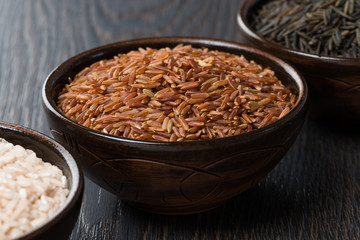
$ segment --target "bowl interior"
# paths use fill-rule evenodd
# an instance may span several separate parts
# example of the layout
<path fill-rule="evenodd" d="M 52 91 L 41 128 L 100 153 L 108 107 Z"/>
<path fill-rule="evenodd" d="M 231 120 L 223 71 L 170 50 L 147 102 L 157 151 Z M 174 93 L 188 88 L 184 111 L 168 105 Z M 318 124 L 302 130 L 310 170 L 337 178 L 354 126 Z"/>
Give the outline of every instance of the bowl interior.
<path fill-rule="evenodd" d="M 64 117 L 57 107 L 57 98 L 59 93 L 69 81 L 69 78 L 72 78 L 84 68 L 101 59 L 108 59 L 119 53 L 125 53 L 132 50 L 136 50 L 140 47 L 162 48 L 163 47 L 174 47 L 179 44 L 190 44 L 196 48 L 200 48 L 205 47 L 211 50 L 217 50 L 239 55 L 244 55 L 247 60 L 252 60 L 264 67 L 269 67 L 274 70 L 278 78 L 295 93 L 299 96 L 296 105 L 290 113 L 302 108 L 306 102 L 307 94 L 307 86 L 301 75 L 291 66 L 285 62 L 271 55 L 256 49 L 236 43 L 213 39 L 209 39 L 185 37 L 166 37 L 164 38 L 155 38 L 143 39 L 121 42 L 107 45 L 92 49 L 77 55 L 64 62 L 51 73 L 45 82 L 43 89 L 43 99 L 44 103 L 48 109 L 64 120 L 73 125 L 78 125 L 81 129 L 81 126 Z M 287 117 L 287 116 L 270 125 L 279 124 L 278 122 L 285 121 Z M 252 131 L 241 135 L 251 134 L 257 131 Z M 96 132 L 100 135 L 106 135 L 102 133 Z M 88 129 L 86 129 L 91 132 L 93 130 Z M 264 127 L 265 130 L 269 125 L 267 126 Z M 119 139 L 122 137 L 114 137 Z"/>
<path fill-rule="evenodd" d="M 270 52 L 273 50 L 276 56 L 281 56 L 282 59 L 286 59 L 290 58 L 289 54 L 296 54 L 299 60 L 291 59 L 293 63 L 294 62 L 301 62 L 306 61 L 304 64 L 307 62 L 314 65 L 318 61 L 323 61 L 328 69 L 329 64 L 335 64 L 342 67 L 359 67 L 360 62 L 360 58 L 342 57 L 325 55 L 321 54 L 315 54 L 288 47 L 274 41 L 270 41 L 261 35 L 257 33 L 255 29 L 250 25 L 253 21 L 254 14 L 261 8 L 261 6 L 271 1 L 272 0 L 245 0 L 241 5 L 238 13 L 237 20 L 240 27 L 251 39 L 256 41 L 256 44 L 268 52 Z M 316 66 L 322 69 L 322 66 Z"/>

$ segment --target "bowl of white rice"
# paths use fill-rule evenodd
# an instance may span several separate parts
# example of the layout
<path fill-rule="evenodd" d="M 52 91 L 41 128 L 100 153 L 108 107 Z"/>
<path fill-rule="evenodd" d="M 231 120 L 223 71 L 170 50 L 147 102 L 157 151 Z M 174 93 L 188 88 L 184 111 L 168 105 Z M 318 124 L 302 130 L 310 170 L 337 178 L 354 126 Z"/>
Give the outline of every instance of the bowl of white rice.
<path fill-rule="evenodd" d="M 17 125 L 0 122 L 0 240 L 15 239 L 67 239 L 70 235 L 79 215 L 82 199 L 84 185 L 82 173 L 72 156 L 67 150 L 54 140 L 42 134 L 30 129 Z"/>

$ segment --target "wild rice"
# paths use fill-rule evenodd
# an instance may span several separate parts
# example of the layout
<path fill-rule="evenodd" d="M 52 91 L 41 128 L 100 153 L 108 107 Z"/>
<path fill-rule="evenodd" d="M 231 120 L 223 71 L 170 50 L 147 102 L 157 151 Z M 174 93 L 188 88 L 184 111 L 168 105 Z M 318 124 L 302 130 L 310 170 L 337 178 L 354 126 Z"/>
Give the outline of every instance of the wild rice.
<path fill-rule="evenodd" d="M 252 15 L 251 26 L 261 35 L 269 40 L 287 47 L 315 54 L 321 54 L 329 56 L 335 56 L 356 58 L 360 58 L 360 1 L 356 0 L 304 0 L 300 1 L 278 0 L 272 0 L 263 3 Z"/>
<path fill-rule="evenodd" d="M 171 49 L 167 47 L 160 49 L 144 48 L 115 56 L 111 59 L 99 61 L 84 69 L 74 77 L 58 96 L 58 108 L 70 119 L 89 128 L 118 136 L 145 140 L 168 141 L 202 140 L 230 136 L 254 130 L 272 123 L 287 114 L 293 108 L 297 98 L 275 75 L 274 71 L 268 67 L 264 68 L 253 61 L 248 61 L 245 57 L 219 51 L 211 51 L 206 48 L 198 49 L 191 46 L 181 44 Z"/>
<path fill-rule="evenodd" d="M 43 223 L 63 204 L 67 197 L 68 193 L 67 180 L 59 168 L 41 160 L 35 154 L 32 150 L 28 150 L 18 145 L 14 145 L 0 138 L 0 239 L 14 239 L 30 231 Z"/>

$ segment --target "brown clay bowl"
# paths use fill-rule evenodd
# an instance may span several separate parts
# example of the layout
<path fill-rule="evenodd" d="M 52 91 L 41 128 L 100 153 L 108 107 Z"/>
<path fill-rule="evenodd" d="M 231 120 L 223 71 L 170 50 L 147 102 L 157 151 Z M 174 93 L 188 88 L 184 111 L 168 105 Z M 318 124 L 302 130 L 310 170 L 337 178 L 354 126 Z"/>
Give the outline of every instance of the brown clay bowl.
<path fill-rule="evenodd" d="M 65 176 L 67 177 L 70 189 L 67 200 L 59 210 L 43 224 L 18 238 L 18 240 L 41 239 L 67 239 L 70 235 L 76 223 L 80 211 L 84 187 L 82 171 L 79 168 L 72 156 L 67 150 L 54 140 L 42 134 L 30 129 L 17 125 L 0 122 L 0 137 L 16 145 L 20 145 L 25 148 L 33 150 L 37 156 L 43 159 L 43 161 L 48 162 L 60 168 Z"/>
<path fill-rule="evenodd" d="M 173 37 L 175 38 L 152 38 L 120 42 L 99 47 L 79 54 L 61 64 L 49 75 L 44 84 L 42 92 L 43 104 L 51 132 L 56 139 L 68 147 L 70 151 L 80 163 L 88 177 L 100 186 L 113 193 L 126 202 L 140 209 L 161 214 L 188 214 L 202 212 L 216 207 L 254 185 L 261 179 L 280 161 L 295 139 L 305 119 L 307 106 L 307 87 L 301 75 L 288 64 L 264 52 L 235 43 L 211 39 Z M 135 140 L 108 135 L 82 126 L 66 118 L 58 109 L 56 104 L 58 93 L 68 81 L 68 78 L 73 76 L 83 68 L 98 60 L 109 58 L 121 52 L 125 53 L 131 50 L 136 50 L 140 47 L 147 47 L 158 48 L 167 46 L 174 47 L 180 43 L 190 44 L 194 47 L 206 47 L 236 54 L 243 54 L 246 58 L 255 60 L 259 64 L 269 66 L 276 71 L 283 83 L 298 93 L 299 99 L 294 109 L 282 119 L 259 130 L 235 136 L 211 140 L 184 142 L 160 142 Z"/>
<path fill-rule="evenodd" d="M 360 114 L 360 58 L 355 58 L 335 57 L 312 54 L 289 48 L 270 41 L 261 36 L 251 27 L 252 14 L 268 1 L 254 0 L 245 0 L 241 5 L 238 13 L 237 20 L 240 32 L 240 42 L 267 52 L 283 60 L 288 62 L 298 69 L 304 76 L 309 86 L 310 96 L 310 112 L 309 117 L 325 123 L 332 125 L 354 128 L 359 128 Z"/>

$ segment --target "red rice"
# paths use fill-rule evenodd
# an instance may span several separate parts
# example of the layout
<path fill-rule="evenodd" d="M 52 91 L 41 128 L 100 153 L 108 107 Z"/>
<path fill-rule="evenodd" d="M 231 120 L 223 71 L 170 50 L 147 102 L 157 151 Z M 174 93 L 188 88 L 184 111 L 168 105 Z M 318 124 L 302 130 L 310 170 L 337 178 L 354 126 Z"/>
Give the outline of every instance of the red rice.
<path fill-rule="evenodd" d="M 245 57 L 219 51 L 211 51 L 206 48 L 198 49 L 191 46 L 180 44 L 172 49 L 168 48 L 156 49 L 144 48 L 115 56 L 111 59 L 98 61 L 80 72 L 65 87 L 58 97 L 58 107 L 67 117 L 76 122 L 93 129 L 118 136 L 144 140 L 169 141 L 202 140 L 230 136 L 254 130 L 265 126 L 285 116 L 294 106 L 297 96 L 284 86 L 269 67 L 264 68 L 253 61 L 248 61 Z"/>

